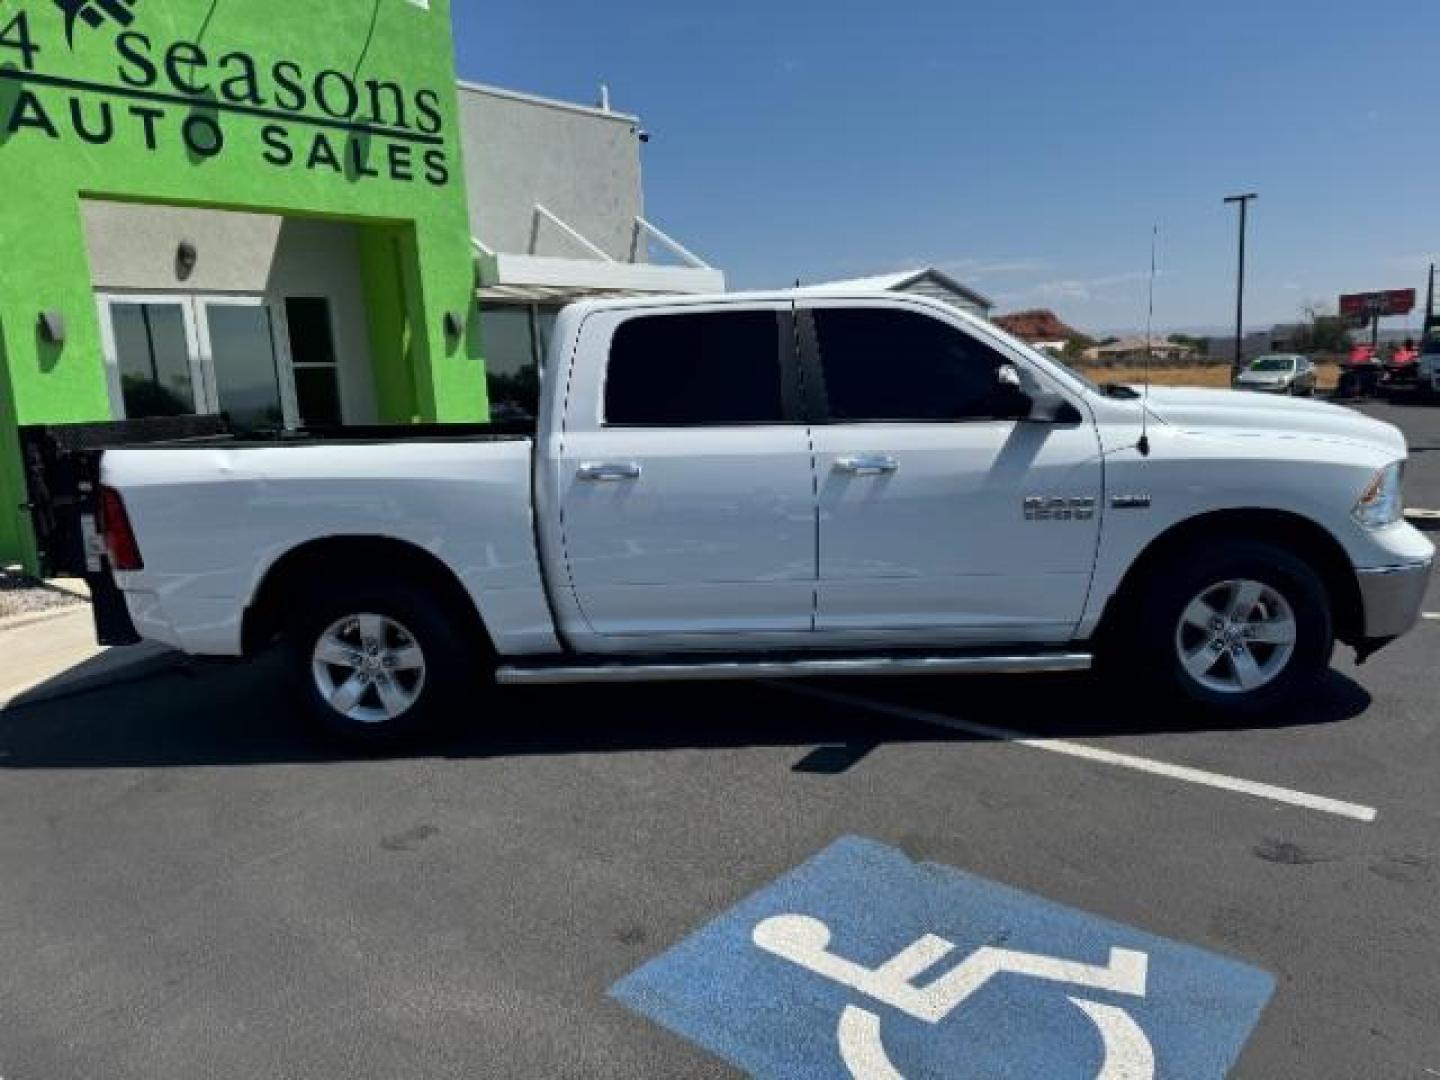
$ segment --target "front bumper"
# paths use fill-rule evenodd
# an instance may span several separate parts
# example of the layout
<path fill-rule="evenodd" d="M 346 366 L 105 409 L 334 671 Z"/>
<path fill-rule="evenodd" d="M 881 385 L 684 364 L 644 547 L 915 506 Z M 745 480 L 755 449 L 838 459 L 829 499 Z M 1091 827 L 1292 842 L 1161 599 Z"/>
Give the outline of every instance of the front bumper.
<path fill-rule="evenodd" d="M 1409 632 L 1419 620 L 1431 575 L 1433 560 L 1387 567 L 1357 570 L 1357 577 L 1365 622 L 1364 637 L 1372 641 L 1390 640 Z"/>

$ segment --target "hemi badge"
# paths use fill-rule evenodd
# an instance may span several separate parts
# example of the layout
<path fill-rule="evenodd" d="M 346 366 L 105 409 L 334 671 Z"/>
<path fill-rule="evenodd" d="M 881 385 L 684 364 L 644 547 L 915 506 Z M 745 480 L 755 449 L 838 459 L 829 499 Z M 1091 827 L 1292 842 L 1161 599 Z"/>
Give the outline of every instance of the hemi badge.
<path fill-rule="evenodd" d="M 1148 495 L 1118 495 L 1111 498 L 1111 506 L 1115 509 L 1149 509 L 1152 505 L 1152 497 Z"/>
<path fill-rule="evenodd" d="M 1024 514 L 1027 521 L 1090 521 L 1096 517 L 1096 499 L 1091 497 L 1064 498 L 1029 497 L 1024 500 Z"/>

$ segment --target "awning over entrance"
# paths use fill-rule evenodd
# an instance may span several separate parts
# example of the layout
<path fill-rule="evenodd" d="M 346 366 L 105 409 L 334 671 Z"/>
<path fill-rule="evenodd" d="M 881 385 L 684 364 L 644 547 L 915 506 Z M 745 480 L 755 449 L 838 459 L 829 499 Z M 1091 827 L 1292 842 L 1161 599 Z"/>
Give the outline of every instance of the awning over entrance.
<path fill-rule="evenodd" d="M 643 291 L 627 289 L 611 289 L 553 286 L 506 285 L 480 286 L 475 294 L 485 304 L 525 304 L 562 305 L 586 299 L 597 299 L 643 295 Z"/>
<path fill-rule="evenodd" d="M 635 218 L 629 261 L 617 260 L 539 203 L 534 208 L 534 237 L 544 222 L 559 230 L 582 255 L 576 258 L 495 252 L 477 239 L 473 240 L 476 255 L 479 298 L 493 302 L 566 302 L 593 296 L 678 293 L 691 294 L 724 292 L 726 276 L 642 217 Z M 646 261 L 652 243 L 678 260 L 678 264 Z"/>

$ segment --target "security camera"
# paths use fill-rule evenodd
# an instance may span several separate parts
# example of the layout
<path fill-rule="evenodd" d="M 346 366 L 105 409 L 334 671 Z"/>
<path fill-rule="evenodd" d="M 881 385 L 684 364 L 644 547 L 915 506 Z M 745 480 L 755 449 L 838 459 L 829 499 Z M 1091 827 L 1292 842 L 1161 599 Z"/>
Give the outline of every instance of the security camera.
<path fill-rule="evenodd" d="M 636 133 L 639 140 L 642 144 L 648 144 L 651 140 L 651 134 L 648 130 L 638 129 Z"/>

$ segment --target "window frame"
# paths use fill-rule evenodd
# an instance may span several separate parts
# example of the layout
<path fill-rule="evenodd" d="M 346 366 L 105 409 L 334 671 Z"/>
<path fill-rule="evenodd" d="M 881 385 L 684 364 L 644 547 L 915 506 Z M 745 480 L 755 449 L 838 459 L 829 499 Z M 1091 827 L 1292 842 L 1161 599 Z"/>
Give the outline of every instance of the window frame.
<path fill-rule="evenodd" d="M 637 311 L 613 327 L 606 340 L 603 376 L 599 381 L 599 406 L 598 429 L 605 431 L 651 431 L 747 429 L 804 426 L 809 423 L 802 390 L 801 362 L 796 334 L 794 308 L 736 306 L 703 310 Z M 742 314 L 770 314 L 775 319 L 780 385 L 781 418 L 777 420 L 749 421 L 687 422 L 678 421 L 662 424 L 613 423 L 608 416 L 608 395 L 615 338 L 623 327 L 640 320 L 684 317 L 697 318 Z"/>
<path fill-rule="evenodd" d="M 330 295 L 311 293 L 284 293 L 279 296 L 277 306 L 282 323 L 289 361 L 287 366 L 293 404 L 293 416 L 296 427 L 309 426 L 307 419 L 301 415 L 298 382 L 294 376 L 298 370 L 327 370 L 334 376 L 340 427 L 347 426 L 349 410 L 347 406 L 344 378 L 341 373 L 341 360 L 336 309 Z M 290 305 L 292 301 L 305 302 L 318 302 L 324 305 L 325 320 L 330 339 L 332 362 L 296 361 L 290 331 Z"/>
<path fill-rule="evenodd" d="M 202 358 L 196 322 L 198 315 L 190 301 L 190 294 L 177 293 L 127 292 L 120 290 L 99 290 L 95 295 L 99 316 L 102 348 L 112 419 L 119 421 L 130 419 L 124 398 L 118 336 L 115 329 L 112 305 L 129 306 L 174 306 L 180 308 L 186 337 L 187 361 L 191 379 L 192 412 L 185 415 L 204 415 L 210 411 L 208 382 Z"/>
<path fill-rule="evenodd" d="M 298 416 L 292 370 L 288 327 L 283 304 L 264 294 L 224 294 L 192 293 L 189 300 L 195 307 L 197 333 L 207 380 L 211 411 L 223 415 L 209 308 L 239 308 L 263 311 L 267 317 L 266 335 L 271 342 L 273 367 L 281 412 L 281 429 L 287 431 L 297 430 Z"/>
<path fill-rule="evenodd" d="M 996 416 L 973 416 L 942 420 L 927 418 L 852 419 L 832 417 L 815 313 L 826 311 L 856 311 L 891 312 L 931 320 L 958 334 L 964 335 L 997 355 L 1004 362 L 1024 372 L 1027 366 L 999 344 L 987 340 L 963 327 L 926 309 L 901 303 L 889 304 L 838 301 L 829 303 L 809 303 L 797 308 L 795 313 L 797 338 L 800 346 L 801 371 L 806 407 L 812 424 L 818 426 L 950 426 L 966 424 L 1016 424 L 1016 419 Z"/>

